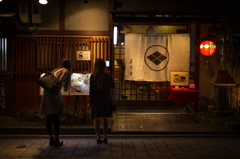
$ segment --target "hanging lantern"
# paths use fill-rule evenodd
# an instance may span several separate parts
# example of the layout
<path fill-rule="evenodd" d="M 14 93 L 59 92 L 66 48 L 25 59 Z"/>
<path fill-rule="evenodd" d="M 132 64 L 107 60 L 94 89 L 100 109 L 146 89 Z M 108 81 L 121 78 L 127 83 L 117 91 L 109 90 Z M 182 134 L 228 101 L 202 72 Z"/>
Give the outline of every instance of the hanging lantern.
<path fill-rule="evenodd" d="M 200 45 L 200 51 L 204 56 L 208 57 L 214 54 L 214 53 L 216 49 L 216 47 L 215 43 L 209 40 L 207 40 L 203 41 Z"/>
<path fill-rule="evenodd" d="M 210 40 L 204 40 L 200 45 L 200 51 L 205 57 L 209 57 L 214 54 L 215 50 L 216 50 L 216 46 L 214 42 Z M 206 68 L 208 68 L 208 60 L 206 60 L 207 64 Z"/>

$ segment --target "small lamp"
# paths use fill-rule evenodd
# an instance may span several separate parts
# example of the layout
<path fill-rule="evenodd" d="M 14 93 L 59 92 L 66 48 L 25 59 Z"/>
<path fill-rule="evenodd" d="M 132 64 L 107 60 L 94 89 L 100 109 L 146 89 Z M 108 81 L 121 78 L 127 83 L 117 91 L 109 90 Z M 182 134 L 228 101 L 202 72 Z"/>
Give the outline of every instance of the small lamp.
<path fill-rule="evenodd" d="M 220 70 L 220 68 L 212 78 L 209 83 L 215 86 L 215 91 L 214 102 L 216 106 L 215 109 L 218 111 L 227 111 L 228 109 L 229 104 L 228 99 L 228 86 L 236 86 L 236 82 L 234 80 L 230 75 L 228 72 L 228 70 Z"/>

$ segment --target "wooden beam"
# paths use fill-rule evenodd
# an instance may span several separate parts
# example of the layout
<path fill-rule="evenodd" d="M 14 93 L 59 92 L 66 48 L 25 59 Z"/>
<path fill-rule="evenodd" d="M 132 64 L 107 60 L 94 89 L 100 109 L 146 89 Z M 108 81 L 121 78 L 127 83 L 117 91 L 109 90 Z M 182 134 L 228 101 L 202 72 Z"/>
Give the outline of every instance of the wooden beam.
<path fill-rule="evenodd" d="M 82 35 L 97 36 L 108 36 L 110 32 L 108 31 L 93 31 L 89 30 L 91 31 L 71 30 L 63 30 L 65 31 L 59 30 L 61 31 L 55 30 L 39 30 L 34 32 L 33 31 L 32 35 L 78 35 L 76 36 Z"/>

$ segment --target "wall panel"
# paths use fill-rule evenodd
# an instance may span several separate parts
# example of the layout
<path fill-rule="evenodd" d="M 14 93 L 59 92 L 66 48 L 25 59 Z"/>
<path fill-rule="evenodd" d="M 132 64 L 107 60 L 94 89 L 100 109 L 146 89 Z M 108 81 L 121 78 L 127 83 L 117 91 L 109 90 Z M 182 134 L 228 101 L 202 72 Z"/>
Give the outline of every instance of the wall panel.
<path fill-rule="evenodd" d="M 42 72 L 50 71 L 57 67 L 60 63 L 61 59 L 65 58 L 69 58 L 72 63 L 72 71 L 76 73 L 91 73 L 93 70 L 93 64 L 95 57 L 102 57 L 106 60 L 110 60 L 110 51 L 109 46 L 110 40 L 106 37 L 68 37 L 46 36 L 15 36 L 13 42 L 12 63 L 13 69 L 14 91 L 14 95 L 16 100 L 13 108 L 16 110 L 38 110 L 41 100 L 41 96 L 39 96 L 39 86 L 37 80 Z M 91 61 L 76 61 L 76 50 L 91 50 Z M 64 101 L 67 110 L 72 110 L 74 105 L 72 101 L 74 101 L 75 96 L 65 96 Z M 80 97 L 78 104 L 83 106 L 83 97 Z"/>

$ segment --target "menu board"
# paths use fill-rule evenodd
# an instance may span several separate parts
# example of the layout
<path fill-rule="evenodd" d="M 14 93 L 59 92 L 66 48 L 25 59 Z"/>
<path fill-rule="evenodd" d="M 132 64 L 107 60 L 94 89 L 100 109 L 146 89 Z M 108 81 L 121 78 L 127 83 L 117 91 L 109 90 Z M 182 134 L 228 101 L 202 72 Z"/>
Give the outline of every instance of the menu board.
<path fill-rule="evenodd" d="M 61 93 L 63 95 L 89 95 L 89 91 L 90 79 L 91 74 L 87 74 L 73 73 L 71 77 L 71 85 L 70 89 L 66 92 L 65 93 L 62 88 Z M 43 95 L 43 89 L 44 88 L 40 87 L 39 94 L 42 95 Z M 41 77 L 44 76 L 44 72 L 43 74 L 42 72 Z"/>
<path fill-rule="evenodd" d="M 90 79 L 91 74 L 87 74 L 73 73 L 71 77 L 71 82 L 70 95 L 89 95 L 89 91 Z"/>

